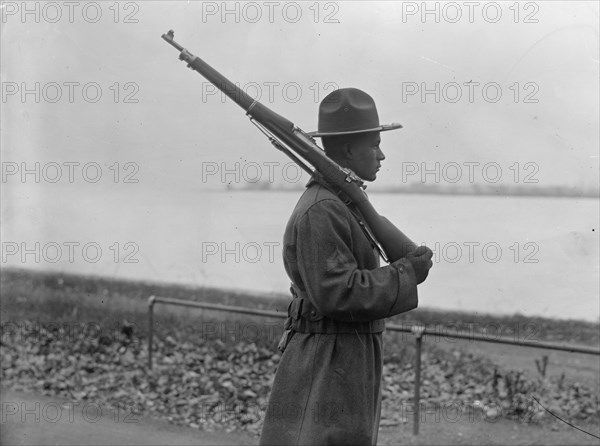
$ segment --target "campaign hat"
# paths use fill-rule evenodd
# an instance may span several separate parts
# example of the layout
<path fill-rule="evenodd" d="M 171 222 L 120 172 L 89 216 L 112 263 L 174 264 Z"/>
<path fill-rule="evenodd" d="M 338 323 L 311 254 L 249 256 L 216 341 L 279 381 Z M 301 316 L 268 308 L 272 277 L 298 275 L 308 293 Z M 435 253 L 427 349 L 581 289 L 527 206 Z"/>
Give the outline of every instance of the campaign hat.
<path fill-rule="evenodd" d="M 332 92 L 323 99 L 319 107 L 318 130 L 308 133 L 314 137 L 323 137 L 387 131 L 402 128 L 402 124 L 396 123 L 383 125 L 379 123 L 379 118 L 375 103 L 372 97 L 360 89 L 354 88 L 342 88 Z"/>

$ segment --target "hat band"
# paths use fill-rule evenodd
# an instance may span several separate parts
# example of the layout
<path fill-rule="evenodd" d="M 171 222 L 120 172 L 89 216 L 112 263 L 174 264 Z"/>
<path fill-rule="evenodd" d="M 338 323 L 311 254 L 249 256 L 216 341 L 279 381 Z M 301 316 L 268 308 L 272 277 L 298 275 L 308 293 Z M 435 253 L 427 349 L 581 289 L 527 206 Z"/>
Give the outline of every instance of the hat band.
<path fill-rule="evenodd" d="M 315 137 L 330 136 L 347 135 L 364 133 L 380 131 L 387 131 L 402 128 L 403 126 L 398 123 L 393 123 L 391 124 L 383 125 L 373 128 L 348 131 L 330 132 L 326 132 L 316 131 L 307 133 L 311 136 Z"/>

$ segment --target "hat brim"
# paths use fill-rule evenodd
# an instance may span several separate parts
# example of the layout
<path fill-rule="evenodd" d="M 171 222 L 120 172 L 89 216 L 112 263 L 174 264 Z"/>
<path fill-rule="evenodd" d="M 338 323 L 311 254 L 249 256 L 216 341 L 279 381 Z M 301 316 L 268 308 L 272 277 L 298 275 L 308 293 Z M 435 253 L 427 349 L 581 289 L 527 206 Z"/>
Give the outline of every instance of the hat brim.
<path fill-rule="evenodd" d="M 398 129 L 404 127 L 398 123 L 392 123 L 385 125 L 381 125 L 378 127 L 370 129 L 364 129 L 352 131 L 332 132 L 320 132 L 316 131 L 312 132 L 308 132 L 308 135 L 315 137 L 338 136 L 339 135 L 348 135 L 364 133 L 375 132 L 380 132 Z"/>

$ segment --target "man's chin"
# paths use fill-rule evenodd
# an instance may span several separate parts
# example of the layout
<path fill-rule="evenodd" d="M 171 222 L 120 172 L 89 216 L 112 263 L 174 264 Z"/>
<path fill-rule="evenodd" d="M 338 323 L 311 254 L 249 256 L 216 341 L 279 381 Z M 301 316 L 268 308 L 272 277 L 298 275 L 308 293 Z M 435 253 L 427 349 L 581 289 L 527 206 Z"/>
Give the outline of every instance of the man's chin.
<path fill-rule="evenodd" d="M 377 176 L 377 172 L 375 172 L 369 175 L 363 175 L 357 174 L 361 179 L 368 182 L 372 182 L 376 180 Z"/>

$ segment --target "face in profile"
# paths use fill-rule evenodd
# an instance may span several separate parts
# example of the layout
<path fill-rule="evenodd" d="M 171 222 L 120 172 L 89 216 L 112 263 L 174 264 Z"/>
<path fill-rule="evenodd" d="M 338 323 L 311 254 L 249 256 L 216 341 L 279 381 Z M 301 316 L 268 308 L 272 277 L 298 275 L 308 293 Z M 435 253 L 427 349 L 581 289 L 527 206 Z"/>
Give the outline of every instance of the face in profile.
<path fill-rule="evenodd" d="M 379 132 L 372 132 L 358 135 L 352 139 L 347 149 L 348 163 L 348 167 L 354 171 L 361 178 L 366 181 L 374 181 L 385 157 L 380 147 L 381 140 Z"/>

